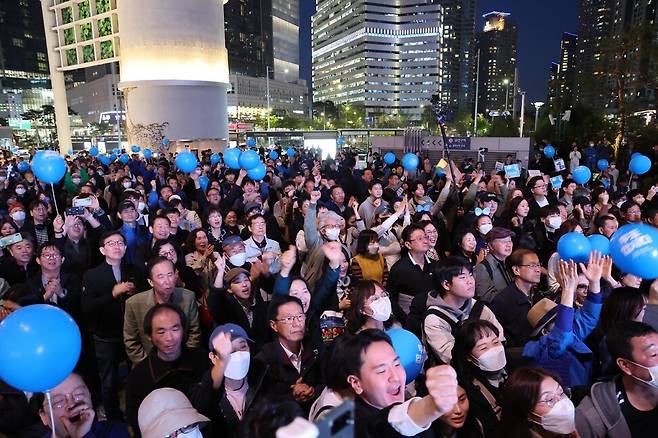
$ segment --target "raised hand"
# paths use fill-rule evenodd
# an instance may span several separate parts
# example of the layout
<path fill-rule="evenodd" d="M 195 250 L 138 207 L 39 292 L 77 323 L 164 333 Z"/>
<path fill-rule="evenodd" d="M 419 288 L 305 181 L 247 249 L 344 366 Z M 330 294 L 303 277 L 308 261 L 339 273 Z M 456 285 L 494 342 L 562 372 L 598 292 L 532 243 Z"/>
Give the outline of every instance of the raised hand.
<path fill-rule="evenodd" d="M 604 270 L 605 258 L 611 259 L 607 257 L 602 256 L 600 252 L 596 251 L 592 251 L 589 256 L 589 260 L 586 268 L 583 263 L 578 263 L 581 270 L 590 283 L 597 283 L 601 280 Z"/>
<path fill-rule="evenodd" d="M 311 192 L 310 197 L 310 203 L 312 204 L 316 204 L 317 202 L 321 197 L 321 192 L 316 190 L 315 190 Z"/>
<path fill-rule="evenodd" d="M 443 365 L 429 368 L 426 375 L 426 385 L 429 395 L 433 401 L 439 416 L 441 416 L 452 411 L 453 408 L 458 401 L 457 390 L 457 375 L 454 369 L 448 365 Z"/>
<path fill-rule="evenodd" d="M 330 262 L 330 266 L 334 269 L 340 265 L 340 261 L 342 256 L 342 248 L 340 242 L 336 241 L 331 241 L 323 244 L 322 249 L 325 256 Z"/>
<path fill-rule="evenodd" d="M 288 250 L 283 253 L 280 258 L 281 269 L 280 273 L 282 277 L 287 277 L 296 262 L 296 248 L 294 245 L 290 245 Z"/>
<path fill-rule="evenodd" d="M 573 260 L 569 261 L 560 260 L 558 263 L 557 280 L 561 287 L 563 291 L 567 290 L 568 291 L 575 292 L 578 282 L 578 275 L 576 265 Z"/>

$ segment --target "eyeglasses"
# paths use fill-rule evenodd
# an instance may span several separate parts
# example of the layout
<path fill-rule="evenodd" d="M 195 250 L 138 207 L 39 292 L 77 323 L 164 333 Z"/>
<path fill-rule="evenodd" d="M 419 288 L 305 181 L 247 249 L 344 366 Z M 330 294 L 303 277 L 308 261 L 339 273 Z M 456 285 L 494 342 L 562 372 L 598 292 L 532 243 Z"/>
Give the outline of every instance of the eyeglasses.
<path fill-rule="evenodd" d="M 106 246 L 108 246 L 112 248 L 117 247 L 123 247 L 125 246 L 125 242 L 122 240 L 116 240 L 114 241 L 108 241 L 103 244 Z"/>
<path fill-rule="evenodd" d="M 52 260 L 56 259 L 62 256 L 58 253 L 42 253 L 40 256 L 40 258 L 49 259 L 47 260 Z"/>
<path fill-rule="evenodd" d="M 67 406 L 67 401 L 70 399 L 74 405 L 79 403 L 84 402 L 87 395 L 86 392 L 81 390 L 81 391 L 77 392 L 73 394 L 66 394 L 58 396 L 52 399 L 52 405 L 54 409 L 61 410 Z"/>
<path fill-rule="evenodd" d="M 180 435 L 188 433 L 195 429 L 197 427 L 198 423 L 194 423 L 194 424 L 189 425 L 179 429 L 171 433 L 164 436 L 164 438 L 175 438 L 179 436 Z"/>
<path fill-rule="evenodd" d="M 424 236 L 416 238 L 417 239 L 410 239 L 407 241 L 411 242 L 420 241 L 425 241 L 429 240 L 427 235 L 424 235 Z"/>
<path fill-rule="evenodd" d="M 176 255 L 176 251 L 175 250 L 172 250 L 168 251 L 162 251 L 158 254 L 161 256 L 165 257 L 169 256 L 173 256 Z"/>
<path fill-rule="evenodd" d="M 388 291 L 384 290 L 379 294 L 381 295 L 373 295 L 367 300 L 371 303 L 372 303 L 379 300 L 380 299 L 386 298 L 390 296 L 390 294 Z"/>
<path fill-rule="evenodd" d="M 522 267 L 527 267 L 533 269 L 537 269 L 541 268 L 541 264 L 537 263 L 530 263 L 532 264 L 528 264 L 518 265 Z"/>
<path fill-rule="evenodd" d="M 561 400 L 566 397 L 566 395 L 564 391 L 560 388 L 558 392 L 551 395 L 545 397 L 545 398 L 538 401 L 537 404 L 544 404 L 550 408 L 552 408 Z"/>
<path fill-rule="evenodd" d="M 258 227 L 262 227 L 266 225 L 267 224 L 263 221 L 255 221 L 257 222 L 252 222 L 252 226 Z"/>
<path fill-rule="evenodd" d="M 577 289 L 586 289 L 588 288 L 588 284 L 579 284 L 578 286 L 577 284 Z"/>
<path fill-rule="evenodd" d="M 298 315 L 283 317 L 285 318 L 278 319 L 275 321 L 281 322 L 287 325 L 291 325 L 295 322 L 304 322 L 306 318 L 306 314 L 298 314 Z"/>

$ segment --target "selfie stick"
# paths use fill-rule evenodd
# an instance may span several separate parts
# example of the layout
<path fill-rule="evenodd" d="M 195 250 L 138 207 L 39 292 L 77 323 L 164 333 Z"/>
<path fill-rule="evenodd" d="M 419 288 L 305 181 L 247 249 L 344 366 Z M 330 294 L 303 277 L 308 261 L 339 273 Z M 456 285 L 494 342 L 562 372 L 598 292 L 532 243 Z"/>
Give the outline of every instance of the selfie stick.
<path fill-rule="evenodd" d="M 451 157 L 450 150 L 448 146 L 448 139 L 445 126 L 446 118 L 449 111 L 448 107 L 446 104 L 439 101 L 438 95 L 433 95 L 431 99 L 431 107 L 436 116 L 437 122 L 440 128 L 444 146 L 444 150 L 448 158 L 448 161 L 453 179 L 453 183 L 457 188 L 457 175 L 455 171 L 455 165 Z M 461 198 L 459 198 L 458 204 L 461 205 Z"/>
<path fill-rule="evenodd" d="M 46 395 L 49 411 L 50 420 L 52 432 L 52 438 L 56 438 L 55 426 L 53 410 L 52 402 L 51 397 L 51 393 L 50 391 L 46 391 Z"/>

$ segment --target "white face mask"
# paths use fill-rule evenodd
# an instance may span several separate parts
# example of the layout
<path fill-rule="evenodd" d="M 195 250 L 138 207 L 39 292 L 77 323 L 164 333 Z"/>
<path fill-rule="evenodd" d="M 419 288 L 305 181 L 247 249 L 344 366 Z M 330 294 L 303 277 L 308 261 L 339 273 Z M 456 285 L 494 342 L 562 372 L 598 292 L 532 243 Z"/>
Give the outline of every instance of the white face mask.
<path fill-rule="evenodd" d="M 500 345 L 490 349 L 483 354 L 479 358 L 475 358 L 475 362 L 479 369 L 483 371 L 490 372 L 496 372 L 502 370 L 506 365 L 506 358 L 504 349 L 502 345 Z"/>
<path fill-rule="evenodd" d="M 325 232 L 327 239 L 331 241 L 338 241 L 339 239 L 340 233 L 340 229 L 336 228 L 329 228 L 331 229 L 326 229 Z"/>
<path fill-rule="evenodd" d="M 244 378 L 248 373 L 249 368 L 250 364 L 250 352 L 246 351 L 238 351 L 231 353 L 229 361 L 224 372 L 224 376 L 231 379 L 236 380 L 240 380 Z"/>
<path fill-rule="evenodd" d="M 480 226 L 479 227 L 478 229 L 481 234 L 486 235 L 493 227 L 493 225 L 491 224 L 484 224 Z"/>
<path fill-rule="evenodd" d="M 372 255 L 374 255 L 378 253 L 379 251 L 379 244 L 375 243 L 373 244 L 369 244 L 368 247 L 368 253 Z"/>
<path fill-rule="evenodd" d="M 239 267 L 245 264 L 246 260 L 246 254 L 245 252 L 241 252 L 233 255 L 229 257 L 229 262 L 234 266 Z"/>
<path fill-rule="evenodd" d="M 138 212 L 142 212 L 145 209 L 146 205 L 145 203 L 140 201 L 139 203 L 138 201 Z"/>
<path fill-rule="evenodd" d="M 559 229 L 562 223 L 562 221 L 561 217 L 550 217 L 548 221 L 548 227 L 554 230 L 555 230 Z"/>
<path fill-rule="evenodd" d="M 575 423 L 575 408 L 572 402 L 569 398 L 565 397 L 554 405 L 552 409 L 545 415 L 541 417 L 539 422 L 535 421 L 538 424 L 542 426 L 545 430 L 558 434 L 570 434 L 576 430 Z"/>
<path fill-rule="evenodd" d="M 18 211 L 16 212 L 15 212 L 10 215 L 13 219 L 17 221 L 21 221 L 25 220 L 26 214 L 24 211 Z"/>
<path fill-rule="evenodd" d="M 123 187 L 127 189 L 131 187 L 133 185 L 129 182 L 125 182 L 121 185 L 123 185 Z"/>
<path fill-rule="evenodd" d="M 80 178 L 73 178 L 72 181 L 72 183 L 76 185 L 80 184 L 81 180 Z"/>
<path fill-rule="evenodd" d="M 198 424 L 196 427 L 191 430 L 187 432 L 182 433 L 178 433 L 177 437 L 180 438 L 203 438 L 202 432 L 201 434 Z"/>
<path fill-rule="evenodd" d="M 18 188 L 15 190 L 16 194 L 21 195 L 25 194 L 26 190 L 27 189 L 22 188 Z"/>
<path fill-rule="evenodd" d="M 389 297 L 382 297 L 377 299 L 370 304 L 370 307 L 373 313 L 371 316 L 374 319 L 381 322 L 387 321 L 391 317 L 392 308 L 391 303 Z"/>
<path fill-rule="evenodd" d="M 631 361 L 628 361 L 635 365 L 645 369 L 649 372 L 651 376 L 651 380 L 647 381 L 639 378 L 636 376 L 631 374 L 631 378 L 632 377 L 637 380 L 654 388 L 658 388 L 658 366 L 651 367 L 647 367 L 636 363 Z"/>

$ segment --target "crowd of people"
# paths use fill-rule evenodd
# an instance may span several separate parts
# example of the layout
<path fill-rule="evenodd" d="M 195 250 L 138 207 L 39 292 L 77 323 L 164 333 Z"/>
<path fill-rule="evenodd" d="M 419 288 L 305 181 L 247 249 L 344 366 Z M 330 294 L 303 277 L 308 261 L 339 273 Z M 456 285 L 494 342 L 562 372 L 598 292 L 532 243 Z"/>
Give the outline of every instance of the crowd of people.
<path fill-rule="evenodd" d="M 436 164 L 419 152 L 419 168 L 406 170 L 399 160 L 387 165 L 379 152 L 369 153 L 367 167 L 357 169 L 355 155 L 346 149 L 324 160 L 318 150 L 258 151 L 268 168 L 262 181 L 248 179 L 248 171 L 211 163 L 210 151 L 201 152 L 198 169 L 188 174 L 176 169 L 173 155 L 145 159 L 139 154 L 105 165 L 84 152 L 68 157 L 66 176 L 54 186 L 39 181 L 30 169 L 19 171 L 16 158 L 6 158 L 0 170 L 0 291 L 3 319 L 21 307 L 46 303 L 63 309 L 76 321 L 82 334 L 82 349 L 76 370 L 50 392 L 51 404 L 41 393 L 27 393 L 0 382 L 0 434 L 9 437 L 113 437 L 253 437 L 304 436 L 310 423 L 321 421 L 344 402 L 354 401 L 354 437 L 653 437 L 652 424 L 658 424 L 658 283 L 618 269 L 609 256 L 593 250 L 585 263 L 562 260 L 556 249 L 559 237 L 571 232 L 611 237 L 621 225 L 644 223 L 658 227 L 657 171 L 632 176 L 609 155 L 610 166 L 582 185 L 571 180 L 572 168 L 552 169 L 539 144 L 537 156 L 514 177 L 471 160 L 451 162 L 437 173 Z M 386 331 L 398 326 L 418 336 L 427 356 L 419 376 L 411 375 Z M 276 430 L 288 427 L 289 435 L 276 435 Z M 518 163 L 511 154 L 504 164 Z"/>

